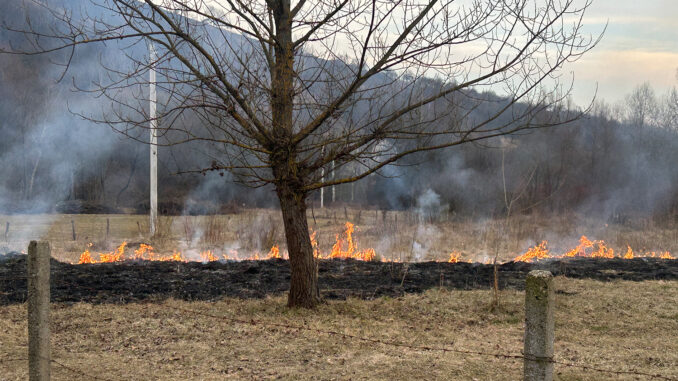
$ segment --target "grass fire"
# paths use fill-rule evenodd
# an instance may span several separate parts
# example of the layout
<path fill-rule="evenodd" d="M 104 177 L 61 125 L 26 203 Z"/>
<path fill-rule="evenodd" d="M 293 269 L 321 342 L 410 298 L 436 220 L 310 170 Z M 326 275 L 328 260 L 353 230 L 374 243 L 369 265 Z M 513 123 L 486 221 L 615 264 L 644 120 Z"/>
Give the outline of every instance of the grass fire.
<path fill-rule="evenodd" d="M 676 25 L 678 1 L 550 0 L 399 1 L 275 0 L 220 1 L 158 0 L 0 0 L 0 381 L 33 379 L 160 380 L 623 380 L 678 380 L 678 96 Z"/>
<path fill-rule="evenodd" d="M 288 254 L 280 251 L 279 244 L 273 245 L 267 254 L 263 255 L 258 252 L 248 255 L 242 255 L 236 250 L 232 249 L 226 253 L 218 253 L 213 250 L 204 250 L 190 257 L 186 256 L 180 251 L 175 249 L 171 254 L 165 255 L 157 254 L 152 246 L 144 243 L 140 243 L 138 249 L 127 250 L 127 242 L 123 242 L 113 251 L 107 253 L 99 252 L 93 254 L 90 250 L 92 243 L 88 244 L 88 248 L 81 253 L 77 264 L 106 263 L 119 262 L 133 260 L 156 261 L 197 261 L 206 262 L 222 260 L 253 260 L 288 259 Z M 621 258 L 625 259 L 642 258 L 656 258 L 670 260 L 677 259 L 667 251 L 647 251 L 635 252 L 629 245 L 623 254 L 607 246 L 603 240 L 593 241 L 582 235 L 577 246 L 560 255 L 551 253 L 547 248 L 547 241 L 543 241 L 538 245 L 531 247 L 524 253 L 515 257 L 512 261 L 529 262 L 547 259 L 556 259 L 585 257 L 592 258 Z M 316 232 L 311 232 L 310 237 L 314 250 L 314 256 L 318 259 L 353 259 L 367 261 L 379 260 L 384 261 L 394 260 L 382 256 L 378 257 L 374 248 L 358 250 L 358 240 L 354 237 L 355 225 L 350 222 L 345 222 L 345 229 L 342 234 L 336 234 L 335 241 L 328 254 L 324 254 L 318 247 Z M 447 259 L 448 263 L 471 262 L 471 260 L 463 258 L 461 251 L 452 251 Z"/>

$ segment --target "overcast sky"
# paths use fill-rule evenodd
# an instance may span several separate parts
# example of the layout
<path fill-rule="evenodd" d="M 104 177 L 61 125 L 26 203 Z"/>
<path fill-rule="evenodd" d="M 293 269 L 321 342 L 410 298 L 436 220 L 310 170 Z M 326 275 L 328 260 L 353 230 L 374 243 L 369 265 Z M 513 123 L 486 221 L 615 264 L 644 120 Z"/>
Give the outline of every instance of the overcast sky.
<path fill-rule="evenodd" d="M 585 22 L 588 31 L 594 33 L 602 29 L 607 21 L 608 28 L 599 45 L 577 62 L 570 65 L 567 71 L 574 73 L 575 79 L 574 101 L 581 105 L 587 102 L 595 90 L 595 84 L 598 83 L 598 98 L 615 104 L 638 85 L 648 81 L 660 96 L 673 86 L 678 86 L 677 72 L 678 68 L 678 0 L 593 0 L 593 4 L 586 15 Z"/>

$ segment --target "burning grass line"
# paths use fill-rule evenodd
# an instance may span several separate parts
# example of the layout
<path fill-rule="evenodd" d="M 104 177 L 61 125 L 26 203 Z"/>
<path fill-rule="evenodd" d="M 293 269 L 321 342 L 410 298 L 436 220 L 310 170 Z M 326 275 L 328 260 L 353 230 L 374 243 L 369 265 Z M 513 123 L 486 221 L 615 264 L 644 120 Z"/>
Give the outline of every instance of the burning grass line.
<path fill-rule="evenodd" d="M 436 351 L 446 353 L 452 353 L 483 356 L 512 360 L 542 360 L 567 367 L 583 369 L 583 370 L 620 375 L 631 375 L 648 377 L 651 379 L 658 379 L 670 381 L 678 381 L 678 378 L 669 377 L 663 375 L 644 372 L 606 369 L 586 365 L 582 365 L 556 360 L 552 357 L 546 358 L 538 358 L 531 356 L 486 352 L 433 346 L 409 344 L 400 342 L 364 337 L 331 330 L 324 330 L 303 326 L 265 322 L 253 319 L 247 320 L 212 314 L 202 311 L 188 309 L 172 305 L 172 309 L 182 311 L 188 313 L 241 324 L 281 328 L 292 330 L 326 334 L 332 336 L 338 336 L 343 338 L 384 345 L 388 346 L 404 348 L 421 351 Z"/>

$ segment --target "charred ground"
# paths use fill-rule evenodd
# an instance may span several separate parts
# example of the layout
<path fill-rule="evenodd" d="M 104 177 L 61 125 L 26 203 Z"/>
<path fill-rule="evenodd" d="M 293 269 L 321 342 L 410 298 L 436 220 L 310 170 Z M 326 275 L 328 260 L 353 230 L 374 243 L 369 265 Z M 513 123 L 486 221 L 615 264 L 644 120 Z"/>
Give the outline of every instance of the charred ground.
<path fill-rule="evenodd" d="M 216 300 L 223 297 L 260 298 L 285 292 L 289 286 L 289 263 L 284 260 L 208 262 L 161 262 L 133 261 L 122 263 L 75 265 L 53 260 L 51 276 L 52 302 L 122 303 L 172 298 L 186 300 Z M 493 281 L 493 266 L 476 263 L 453 263 L 433 262 L 411 263 L 371 262 L 335 259 L 319 261 L 320 292 L 327 299 L 343 299 L 350 296 L 367 299 L 383 296 L 398 296 L 408 293 L 417 293 L 436 287 L 459 289 L 488 289 Z M 602 281 L 623 280 L 641 281 L 646 280 L 678 280 L 678 261 L 646 258 L 630 259 L 577 259 L 544 261 L 537 263 L 509 262 L 498 266 L 499 286 L 503 289 L 521 289 L 527 272 L 534 268 L 546 269 L 557 275 L 575 278 L 588 278 Z M 0 255 L 0 306 L 26 302 L 26 255 Z"/>

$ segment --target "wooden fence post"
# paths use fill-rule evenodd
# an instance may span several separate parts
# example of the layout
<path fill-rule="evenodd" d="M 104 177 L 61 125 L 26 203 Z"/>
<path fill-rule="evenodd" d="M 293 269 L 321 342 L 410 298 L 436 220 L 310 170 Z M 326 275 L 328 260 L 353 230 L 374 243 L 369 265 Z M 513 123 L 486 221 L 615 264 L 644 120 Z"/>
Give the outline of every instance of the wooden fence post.
<path fill-rule="evenodd" d="M 29 381 L 45 381 L 50 379 L 50 341 L 49 318 L 50 296 L 50 247 L 48 241 L 31 241 L 28 248 L 27 269 L 28 303 L 28 333 Z"/>
<path fill-rule="evenodd" d="M 525 303 L 524 370 L 524 381 L 549 381 L 553 380 L 554 328 L 554 299 L 553 276 L 549 271 L 533 270 L 528 275 L 526 280 Z"/>

